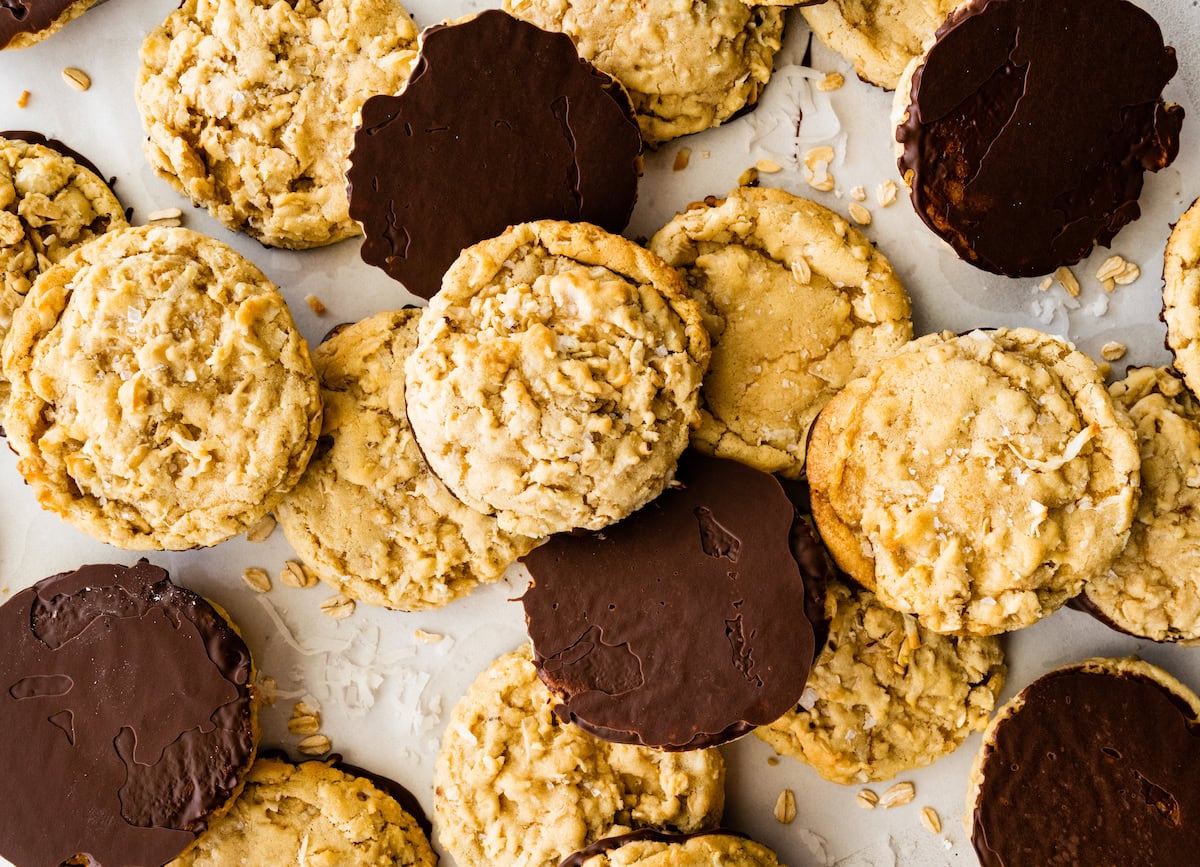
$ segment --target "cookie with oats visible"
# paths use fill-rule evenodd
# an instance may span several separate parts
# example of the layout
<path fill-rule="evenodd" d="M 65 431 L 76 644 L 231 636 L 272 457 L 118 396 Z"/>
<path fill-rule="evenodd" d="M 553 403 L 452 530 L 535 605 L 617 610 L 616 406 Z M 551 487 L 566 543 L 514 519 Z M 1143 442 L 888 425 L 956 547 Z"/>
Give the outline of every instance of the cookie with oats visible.
<path fill-rule="evenodd" d="M 758 728 L 754 733 L 781 753 L 805 761 L 829 781 L 847 785 L 890 779 L 903 772 L 925 766 L 956 750 L 971 733 L 984 729 L 1005 682 L 1006 666 L 998 638 L 939 635 L 919 625 L 914 617 L 888 609 L 871 593 L 834 583 L 829 589 L 826 602 L 830 623 L 830 638 L 810 672 L 800 704 L 770 725 Z"/>
<path fill-rule="evenodd" d="M 97 0 L 5 0 L 0 6 L 0 49 L 28 47 L 57 32 L 70 21 L 81 15 L 95 4 Z"/>
<path fill-rule="evenodd" d="M 1200 391 L 1200 200 L 1196 200 L 1174 226 L 1166 248 L 1164 267 L 1163 311 L 1161 316 L 1167 327 L 1167 346 L 1174 355 L 1173 366 L 1181 373 L 1193 392 Z"/>
<path fill-rule="evenodd" d="M 158 174 L 232 230 L 244 231 L 266 245 L 297 249 L 326 245 L 359 234 L 358 224 L 349 217 L 344 170 L 358 114 L 368 96 L 395 93 L 404 85 L 415 59 L 416 27 L 399 0 L 297 0 L 288 4 L 265 0 L 187 0 L 143 41 L 136 98 L 145 132 L 144 152 Z"/>
<path fill-rule="evenodd" d="M 667 485 L 698 417 L 698 393 L 710 351 L 699 310 L 676 271 L 644 248 L 588 224 L 541 221 L 519 225 L 463 251 L 420 319 L 418 346 L 405 364 L 407 410 L 411 427 L 431 469 L 469 507 L 496 516 L 503 531 L 536 537 L 579 528 L 598 529 L 621 518 L 653 499 Z"/>
<path fill-rule="evenodd" d="M 499 579 L 510 564 L 533 547 L 537 540 L 503 533 L 494 519 L 470 509 L 455 498 L 428 469 L 412 435 L 405 410 L 403 364 L 416 346 L 419 309 L 381 313 L 339 330 L 313 351 L 313 362 L 322 387 L 323 423 L 317 450 L 301 480 L 274 510 L 287 538 L 309 568 L 342 593 L 369 603 L 406 611 L 440 607 L 472 590 L 479 583 Z"/>
<path fill-rule="evenodd" d="M 672 0 L 615 0 L 601 4 L 585 0 L 504 0 L 505 10 L 546 30 L 562 31 L 572 38 L 581 56 L 620 81 L 629 90 L 646 142 L 658 143 L 716 126 L 753 104 L 772 73 L 774 56 L 780 47 L 785 19 L 783 9 L 770 6 L 749 6 L 741 0 L 704 0 L 682 3 Z"/>
<path fill-rule="evenodd" d="M 672 753 L 599 740 L 554 715 L 555 699 L 538 678 L 528 645 L 497 659 L 481 674 L 452 711 L 435 768 L 435 823 L 440 841 L 462 867 L 491 867 L 498 864 L 521 864 L 530 867 L 556 867 L 566 856 L 599 839 L 642 827 L 688 833 L 716 826 L 724 806 L 724 763 L 717 749 Z"/>
<path fill-rule="evenodd" d="M 726 199 L 705 201 L 676 216 L 651 239 L 649 248 L 682 273 L 703 314 L 712 344 L 712 356 L 702 389 L 701 424 L 691 440 L 699 450 L 793 478 L 802 474 L 808 430 L 820 409 L 844 384 L 880 359 L 901 349 L 912 337 L 910 300 L 886 258 L 848 221 L 823 206 L 778 189 L 736 188 Z"/>
<path fill-rule="evenodd" d="M 562 862 L 560 867 L 714 867 L 780 867 L 777 857 L 769 848 L 735 832 L 719 829 L 684 835 L 642 830 L 603 839 L 573 854 Z"/>
<path fill-rule="evenodd" d="M 124 548 L 181 549 L 212 545 L 247 529 L 269 512 L 300 477 L 313 450 L 322 423 L 319 390 L 306 347 L 279 292 L 257 268 L 226 245 L 186 229 L 140 227 L 108 232 L 40 276 L 16 314 L 3 350 L 3 369 L 13 389 L 5 421 L 10 445 L 19 456 L 17 468 L 32 487 L 41 506 L 102 541 Z"/>
<path fill-rule="evenodd" d="M 1140 460 L 1134 432 L 1126 413 L 1115 407 L 1094 362 L 1064 341 L 1030 329 L 927 335 L 850 383 L 825 407 L 813 428 L 807 463 L 814 519 L 838 565 L 890 607 L 916 615 L 925 627 L 944 633 L 963 631 L 986 635 L 1027 626 L 1061 606 L 1089 580 L 1105 572 L 1125 545 L 1136 508 Z"/>
<path fill-rule="evenodd" d="M 168 867 L 237 867 L 248 864 L 362 865 L 366 867 L 435 867 L 438 860 L 416 819 L 391 796 L 368 780 L 323 762 L 311 761 L 296 765 L 274 758 L 260 758 L 251 769 L 242 792 L 226 813 L 214 821 L 188 852 L 169 863 Z"/>

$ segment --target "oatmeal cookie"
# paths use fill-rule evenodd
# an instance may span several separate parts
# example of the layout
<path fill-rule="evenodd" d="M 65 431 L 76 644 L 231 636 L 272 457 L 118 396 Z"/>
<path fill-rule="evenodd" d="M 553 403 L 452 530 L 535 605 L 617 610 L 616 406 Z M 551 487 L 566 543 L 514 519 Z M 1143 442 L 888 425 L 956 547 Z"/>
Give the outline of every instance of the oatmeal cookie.
<path fill-rule="evenodd" d="M 692 436 L 692 445 L 708 453 L 794 478 L 802 474 L 808 430 L 822 406 L 851 379 L 879 360 L 898 351 L 912 336 L 910 300 L 885 257 L 848 221 L 819 204 L 776 189 L 742 187 L 723 200 L 704 202 L 675 217 L 650 240 L 650 249 L 682 272 L 693 297 L 700 303 L 712 345 L 712 357 L 702 388 L 701 426 Z"/>
<path fill-rule="evenodd" d="M 676 271 L 643 248 L 591 225 L 544 221 L 519 225 L 463 251 L 420 320 L 418 346 L 406 363 L 407 407 L 412 429 L 431 469 L 467 506 L 497 517 L 501 530 L 535 537 L 578 528 L 599 529 L 648 503 L 665 487 L 698 419 L 698 391 L 710 353 L 699 310 Z"/>
<path fill-rule="evenodd" d="M 1173 366 L 1181 373 L 1193 392 L 1200 391 L 1200 200 L 1197 200 L 1175 225 L 1167 245 L 1164 264 L 1163 317 L 1167 327 L 1167 345 L 1174 355 Z"/>
<path fill-rule="evenodd" d="M 10 446 L 19 454 L 17 466 L 43 506 L 97 539 L 123 548 L 178 549 L 212 545 L 245 530 L 263 517 L 298 480 L 314 448 L 321 422 L 319 387 L 305 346 L 278 291 L 257 268 L 224 244 L 185 229 L 142 227 L 110 232 L 78 250 L 39 278 L 15 316 L 3 353 L 4 373 L 13 386 L 6 423 Z"/>
<path fill-rule="evenodd" d="M 0 4 L 0 48 L 22 48 L 32 45 L 57 32 L 69 22 L 82 14 L 95 4 L 97 0 L 7 0 Z"/>
<path fill-rule="evenodd" d="M 552 710 L 556 700 L 538 678 L 528 645 L 501 657 L 485 670 L 455 707 L 444 737 L 435 770 L 435 823 L 440 841 L 463 867 L 489 867 L 496 864 L 556 867 L 565 857 L 596 840 L 643 826 L 688 833 L 716 826 L 724 804 L 724 764 L 718 750 L 666 753 L 642 747 L 607 743 L 558 718 Z"/>
<path fill-rule="evenodd" d="M 369 96 L 400 91 L 415 60 L 416 27 L 398 0 L 297 0 L 288 4 L 259 0 L 187 0 L 143 41 L 136 98 L 147 137 L 143 149 L 156 172 L 234 231 L 245 231 L 266 245 L 297 249 L 326 245 L 360 233 L 349 214 L 344 169 L 360 107 Z"/>
<path fill-rule="evenodd" d="M 403 364 L 416 345 L 418 309 L 381 313 L 339 331 L 315 349 L 312 357 L 322 388 L 323 424 L 318 450 L 298 484 L 274 510 L 290 543 L 319 577 L 348 596 L 374 604 L 407 611 L 443 606 L 483 582 L 497 580 L 511 563 L 534 547 L 535 540 L 501 532 L 493 519 L 464 506 L 430 472 L 412 436 L 405 410 Z"/>
<path fill-rule="evenodd" d="M 928 335 L 852 382 L 825 407 L 814 426 L 807 461 L 814 518 L 840 567 L 889 606 L 915 615 L 933 631 L 991 634 L 1027 626 L 1056 609 L 1081 590 L 1084 582 L 1105 572 L 1126 543 L 1137 502 L 1140 461 L 1134 431 L 1126 414 L 1115 407 L 1093 362 L 1062 340 L 1028 329 Z"/>
<path fill-rule="evenodd" d="M 775 722 L 754 732 L 779 752 L 808 762 L 827 780 L 846 785 L 891 779 L 899 773 L 922 767 L 957 749 L 971 733 L 984 729 L 1002 688 L 1007 670 L 998 638 L 939 635 L 919 625 L 914 617 L 888 609 L 872 593 L 834 584 L 828 589 L 827 608 L 831 621 L 829 641 L 814 665 L 799 705 Z"/>
<path fill-rule="evenodd" d="M 574 40 L 580 55 L 623 83 L 631 94 L 645 140 L 654 144 L 716 126 L 754 103 L 772 73 L 774 55 L 780 47 L 784 24 L 784 10 L 773 6 L 749 6 L 741 0 L 616 0 L 600 3 L 585 0 L 505 0 L 504 9 L 544 29 L 565 32 Z"/>
<path fill-rule="evenodd" d="M 718 830 L 685 835 L 669 834 L 651 830 L 642 830 L 600 840 L 564 860 L 559 867 L 715 867 L 781 867 L 775 853 L 765 846 L 734 832 Z"/>

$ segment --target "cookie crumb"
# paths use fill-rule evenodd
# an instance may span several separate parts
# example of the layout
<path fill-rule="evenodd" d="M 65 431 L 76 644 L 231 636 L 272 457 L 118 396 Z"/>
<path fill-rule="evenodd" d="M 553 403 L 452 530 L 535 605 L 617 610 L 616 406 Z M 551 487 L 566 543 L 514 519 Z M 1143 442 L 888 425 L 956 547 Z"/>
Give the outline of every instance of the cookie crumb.
<path fill-rule="evenodd" d="M 885 791 L 878 801 L 880 805 L 889 809 L 894 807 L 901 806 L 911 803 L 915 797 L 915 787 L 913 783 L 905 781 L 895 784 Z"/>
<path fill-rule="evenodd" d="M 862 205 L 855 201 L 851 201 L 848 206 L 848 210 L 851 217 L 857 223 L 864 226 L 869 225 L 873 219 L 870 211 Z"/>
<path fill-rule="evenodd" d="M 676 152 L 672 168 L 676 172 L 685 170 L 688 166 L 690 161 L 691 149 L 687 147 L 681 147 Z"/>
<path fill-rule="evenodd" d="M 760 173 L 772 174 L 777 173 L 782 171 L 782 166 L 776 161 L 769 159 L 761 159 L 756 162 L 755 167 Z"/>
<path fill-rule="evenodd" d="M 293 560 L 288 560 L 279 576 L 281 583 L 292 588 L 305 589 L 316 586 L 319 582 L 315 575 L 300 562 Z"/>
<path fill-rule="evenodd" d="M 845 78 L 841 73 L 835 72 L 830 72 L 825 75 L 823 79 L 817 83 L 818 90 L 825 92 L 836 91 L 845 85 Z"/>
<path fill-rule="evenodd" d="M 851 198 L 858 202 L 864 202 L 867 198 L 867 193 L 863 185 L 857 185 L 850 190 L 849 194 Z"/>
<path fill-rule="evenodd" d="M 166 228 L 182 226 L 182 211 L 178 208 L 168 208 L 152 211 L 147 218 L 147 224 L 153 226 Z"/>
<path fill-rule="evenodd" d="M 297 745 L 297 750 L 304 755 L 317 756 L 323 755 L 329 753 L 332 748 L 332 742 L 328 736 L 321 734 L 314 734 L 302 739 Z"/>
<path fill-rule="evenodd" d="M 1054 278 L 1057 279 L 1071 297 L 1078 297 L 1080 294 L 1080 285 L 1077 279 L 1069 267 L 1065 266 L 1060 266 L 1054 273 Z"/>
<path fill-rule="evenodd" d="M 772 756 L 767 758 L 767 764 L 773 767 L 779 765 L 779 760 L 777 756 Z"/>
<path fill-rule="evenodd" d="M 250 567 L 243 570 L 242 576 L 243 580 L 249 587 L 257 592 L 265 593 L 271 590 L 271 582 L 269 577 L 265 570 L 257 567 Z"/>
<path fill-rule="evenodd" d="M 277 699 L 278 693 L 278 682 L 272 677 L 268 675 L 258 677 L 257 687 L 261 702 L 264 707 L 270 707 L 274 705 Z"/>
<path fill-rule="evenodd" d="M 757 185 L 759 177 L 759 173 L 756 167 L 750 167 L 741 174 L 738 179 L 738 186 L 752 186 Z"/>
<path fill-rule="evenodd" d="M 1046 291 L 1050 289 L 1053 284 L 1053 279 L 1050 277 L 1046 277 L 1039 283 L 1038 288 L 1042 291 Z"/>
<path fill-rule="evenodd" d="M 1125 356 L 1127 349 L 1125 344 L 1115 341 L 1111 341 L 1104 344 L 1101 350 L 1101 357 L 1107 361 L 1116 361 Z"/>
<path fill-rule="evenodd" d="M 931 807 L 927 806 L 922 809 L 920 816 L 921 823 L 927 830 L 936 835 L 941 833 L 942 827 L 940 817 L 936 810 Z"/>
<path fill-rule="evenodd" d="M 304 299 L 314 314 L 320 316 L 325 314 L 327 309 L 321 300 L 315 295 L 310 293 L 306 295 Z"/>
<path fill-rule="evenodd" d="M 414 631 L 414 636 L 421 641 L 427 644 L 438 643 L 444 640 L 445 635 L 438 633 L 430 632 L 419 628 Z"/>
<path fill-rule="evenodd" d="M 864 788 L 857 793 L 856 798 L 856 802 L 858 806 L 864 809 L 871 810 L 875 809 L 880 800 L 878 795 L 871 789 Z"/>
<path fill-rule="evenodd" d="M 805 174 L 805 180 L 811 187 L 819 191 L 833 191 L 835 184 L 834 177 L 829 170 L 829 164 L 833 161 L 835 154 L 832 146 L 824 145 L 809 150 L 804 156 Z"/>
<path fill-rule="evenodd" d="M 248 530 L 245 535 L 248 542 L 255 543 L 260 543 L 266 541 L 272 534 L 276 526 L 276 521 L 272 514 L 268 513 Z"/>
<path fill-rule="evenodd" d="M 876 191 L 877 201 L 881 207 L 888 207 L 897 201 L 898 194 L 898 186 L 894 181 L 889 180 L 879 185 Z"/>
<path fill-rule="evenodd" d="M 356 606 L 355 601 L 343 594 L 338 594 L 321 601 L 319 608 L 323 613 L 335 620 L 344 620 L 353 614 Z"/>
<path fill-rule="evenodd" d="M 22 90 L 16 102 L 17 107 L 22 109 L 28 106 L 31 95 L 30 90 Z"/>
<path fill-rule="evenodd" d="M 61 72 L 64 81 L 77 90 L 82 92 L 88 90 L 92 83 L 90 78 L 86 73 L 79 69 L 74 67 L 65 67 Z"/>
<path fill-rule="evenodd" d="M 796 806 L 794 792 L 790 789 L 784 789 L 780 793 L 777 799 L 774 810 L 774 814 L 777 821 L 782 824 L 789 824 L 796 818 Z"/>

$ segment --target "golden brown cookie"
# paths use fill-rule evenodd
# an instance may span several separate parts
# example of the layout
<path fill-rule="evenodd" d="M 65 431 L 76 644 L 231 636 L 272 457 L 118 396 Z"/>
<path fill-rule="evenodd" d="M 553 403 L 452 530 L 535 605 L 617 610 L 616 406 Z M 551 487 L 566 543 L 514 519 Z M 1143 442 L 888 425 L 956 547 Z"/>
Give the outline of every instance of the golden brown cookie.
<path fill-rule="evenodd" d="M 848 221 L 821 205 L 776 189 L 741 187 L 723 200 L 700 203 L 674 218 L 651 239 L 650 249 L 680 271 L 701 308 L 712 344 L 712 356 L 702 389 L 701 425 L 692 438 L 693 445 L 705 452 L 794 478 L 802 474 L 808 430 L 822 406 L 851 379 L 882 358 L 897 352 L 912 336 L 910 300 L 885 257 Z"/>
<path fill-rule="evenodd" d="M 1196 201 L 1175 225 L 1166 248 L 1164 268 L 1163 312 L 1162 317 L 1167 326 L 1167 346 L 1174 354 L 1174 365 L 1194 392 L 1200 389 L 1200 200 Z"/>
<path fill-rule="evenodd" d="M 404 362 L 416 346 L 419 309 L 381 313 L 338 331 L 314 350 L 312 359 L 322 386 L 323 428 L 317 451 L 300 482 L 274 510 L 292 546 L 319 577 L 348 596 L 374 604 L 407 611 L 443 606 L 483 582 L 499 579 L 510 564 L 533 547 L 534 539 L 506 534 L 497 528 L 495 520 L 463 505 L 429 471 L 409 428 L 405 409 Z"/>
<path fill-rule="evenodd" d="M 852 382 L 827 405 L 815 423 L 806 461 L 814 515 L 820 532 L 840 566 L 890 607 L 915 615 L 933 631 L 991 634 L 1027 626 L 1055 610 L 1080 591 L 1084 582 L 1106 571 L 1126 542 L 1136 506 L 1140 463 L 1133 428 L 1124 412 L 1115 408 L 1094 363 L 1066 342 L 1030 329 L 1000 330 L 956 336 L 948 333 L 928 335 Z"/>
<path fill-rule="evenodd" d="M 13 386 L 6 427 L 19 469 L 43 506 L 96 538 L 121 548 L 180 549 L 212 545 L 245 530 L 263 517 L 298 480 L 314 448 L 321 422 L 319 388 L 305 345 L 279 292 L 259 270 L 226 245 L 188 230 L 141 227 L 110 232 L 78 250 L 38 279 L 14 319 L 3 353 L 4 373 Z"/>
<path fill-rule="evenodd" d="M 711 831 L 688 835 L 667 834 L 655 831 L 643 830 L 600 840 L 564 860 L 559 867 L 715 867 L 781 867 L 775 853 L 767 847 L 735 832 Z"/>

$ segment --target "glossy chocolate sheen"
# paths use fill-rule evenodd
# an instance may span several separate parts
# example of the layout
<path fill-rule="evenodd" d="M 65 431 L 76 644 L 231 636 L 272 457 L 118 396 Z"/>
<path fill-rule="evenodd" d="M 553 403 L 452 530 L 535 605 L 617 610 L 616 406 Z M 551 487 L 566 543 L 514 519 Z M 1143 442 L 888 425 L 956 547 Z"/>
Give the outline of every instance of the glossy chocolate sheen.
<path fill-rule="evenodd" d="M 902 174 L 911 178 L 911 198 L 920 217 L 964 259 L 983 269 L 1015 277 L 1038 276 L 1079 261 L 1098 243 L 1107 245 L 1124 225 L 1137 218 L 1144 172 L 1161 170 L 1177 157 L 1183 109 L 1163 103 L 1162 90 L 1178 69 L 1174 49 L 1164 46 L 1161 30 L 1151 16 L 1126 0 L 970 0 L 941 27 L 925 61 L 913 76 L 908 120 L 895 133 L 904 150 L 898 164 Z"/>
<path fill-rule="evenodd" d="M 665 843 L 683 843 L 691 839 L 705 836 L 718 835 L 750 839 L 742 833 L 725 829 L 716 829 L 688 834 L 674 834 L 651 829 L 641 829 L 626 834 L 616 835 L 598 840 L 569 856 L 560 863 L 559 867 L 582 867 L 588 859 L 620 848 L 627 844 L 645 841 Z"/>
<path fill-rule="evenodd" d="M 0 49 L 5 48 L 18 35 L 24 33 L 37 33 L 46 29 L 78 0 L 0 0 Z"/>
<path fill-rule="evenodd" d="M 556 535 L 524 558 L 534 580 L 522 599 L 539 675 L 560 700 L 557 715 L 605 739 L 671 750 L 697 749 L 722 743 L 778 718 L 795 704 L 803 690 L 814 655 L 813 631 L 805 615 L 805 585 L 788 541 L 795 511 L 775 478 L 734 462 L 687 453 L 679 464 L 677 483 L 642 510 L 599 532 Z"/>
<path fill-rule="evenodd" d="M 142 561 L 132 567 L 93 565 L 45 579 L 0 605 L 0 716 L 4 729 L 0 744 L 0 789 L 7 793 L 0 815 L 0 854 L 21 867 L 53 867 L 82 854 L 86 862 L 101 865 L 160 865 L 182 852 L 206 826 L 210 813 L 228 802 L 253 758 L 255 750 L 250 689 L 251 657 L 242 639 L 207 601 L 170 581 L 165 571 Z"/>
<path fill-rule="evenodd" d="M 465 247 L 502 233 L 510 225 L 539 218 L 590 222 L 617 233 L 625 227 L 636 199 L 642 140 L 627 97 L 619 85 L 578 56 L 568 35 L 547 32 L 497 10 L 489 10 L 462 24 L 430 27 L 423 33 L 419 60 L 405 89 L 397 96 L 374 96 L 366 102 L 349 161 L 350 215 L 364 226 L 363 260 L 382 269 L 416 295 L 430 299 L 439 289 L 443 275 Z"/>
<path fill-rule="evenodd" d="M 826 614 L 825 599 L 831 582 L 854 582 L 838 570 L 813 525 L 811 510 L 811 494 L 807 481 L 776 477 L 791 502 L 795 512 L 789 540 L 793 553 L 805 583 L 805 611 L 814 633 L 814 662 L 824 648 L 829 635 L 830 619 Z"/>
<path fill-rule="evenodd" d="M 972 837 L 983 867 L 1026 865 L 1178 865 L 1197 863 L 1200 834 L 1200 735 L 1192 707 L 1181 697 L 1151 678 L 1131 672 L 1110 673 L 1067 670 L 1049 674 L 1023 691 L 1024 705 L 997 726 L 988 746 Z"/>

